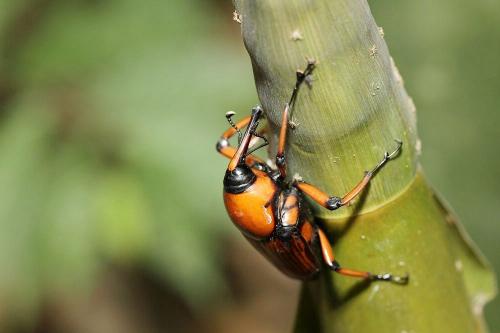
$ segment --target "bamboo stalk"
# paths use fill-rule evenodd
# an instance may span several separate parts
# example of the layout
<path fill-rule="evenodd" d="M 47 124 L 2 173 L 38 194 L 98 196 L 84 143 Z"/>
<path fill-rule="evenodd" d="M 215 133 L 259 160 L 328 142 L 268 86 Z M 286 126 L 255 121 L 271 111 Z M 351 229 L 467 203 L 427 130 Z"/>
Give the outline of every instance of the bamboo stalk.
<path fill-rule="evenodd" d="M 334 332 L 482 332 L 480 311 L 482 304 L 494 294 L 494 279 L 487 264 L 458 231 L 458 225 L 450 217 L 448 210 L 442 206 L 419 172 L 415 108 L 404 88 L 402 80 L 390 56 L 381 31 L 375 23 L 366 0 L 234 0 L 235 8 L 241 20 L 243 39 L 252 61 L 258 95 L 266 114 L 270 129 L 271 147 L 275 147 L 281 121 L 281 114 L 294 83 L 296 70 L 305 67 L 307 57 L 318 61 L 311 88 L 301 90 L 291 117 L 294 126 L 289 131 L 286 153 L 289 175 L 296 175 L 332 194 L 342 195 L 361 179 L 364 171 L 374 166 L 384 152 L 395 147 L 394 139 L 403 140 L 403 152 L 379 172 L 364 195 L 352 206 L 332 213 L 315 205 L 315 215 L 333 237 L 338 260 L 345 266 L 377 272 L 411 273 L 410 285 L 402 286 L 381 283 L 365 284 L 327 272 L 319 281 L 306 284 L 297 319 L 297 332 L 325 331 Z"/>

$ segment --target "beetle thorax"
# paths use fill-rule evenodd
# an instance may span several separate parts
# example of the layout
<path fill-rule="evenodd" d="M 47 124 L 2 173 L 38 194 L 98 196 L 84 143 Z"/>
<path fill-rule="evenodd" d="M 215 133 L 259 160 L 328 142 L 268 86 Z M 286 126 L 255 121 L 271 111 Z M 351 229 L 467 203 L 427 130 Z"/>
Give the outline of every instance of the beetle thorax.
<path fill-rule="evenodd" d="M 268 237 L 273 233 L 276 223 L 273 208 L 273 201 L 277 190 L 277 187 L 273 180 L 264 172 L 250 170 L 254 178 L 253 182 L 242 191 L 237 193 L 233 191 L 230 183 L 226 185 L 226 181 L 230 176 L 226 173 L 224 188 L 224 202 L 229 215 L 234 224 L 247 236 L 257 239 L 262 239 Z M 246 178 L 250 179 L 249 175 L 245 175 Z"/>

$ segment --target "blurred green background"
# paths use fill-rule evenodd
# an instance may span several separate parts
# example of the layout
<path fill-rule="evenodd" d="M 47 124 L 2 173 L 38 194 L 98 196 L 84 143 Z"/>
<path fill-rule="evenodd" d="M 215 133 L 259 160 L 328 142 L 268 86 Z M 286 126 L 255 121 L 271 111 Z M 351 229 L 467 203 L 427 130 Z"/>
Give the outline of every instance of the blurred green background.
<path fill-rule="evenodd" d="M 244 116 L 257 101 L 250 63 L 242 45 L 238 23 L 232 21 L 232 7 L 230 1 L 174 0 L 165 1 L 99 0 L 0 0 L 0 268 L 0 332 L 235 332 L 286 332 L 292 328 L 298 284 L 280 275 L 245 243 L 226 217 L 221 198 L 221 182 L 227 161 L 215 153 L 214 144 L 227 125 L 223 115 L 230 109 Z M 424 171 L 438 190 L 451 202 L 470 234 L 499 272 L 500 268 L 499 174 L 500 104 L 500 4 L 499 0 L 381 1 L 370 1 L 376 21 L 384 28 L 386 41 L 417 107 Z M 500 300 L 496 300 L 485 308 L 492 332 L 500 332 Z M 286 315 L 279 321 L 274 316 L 278 307 Z"/>

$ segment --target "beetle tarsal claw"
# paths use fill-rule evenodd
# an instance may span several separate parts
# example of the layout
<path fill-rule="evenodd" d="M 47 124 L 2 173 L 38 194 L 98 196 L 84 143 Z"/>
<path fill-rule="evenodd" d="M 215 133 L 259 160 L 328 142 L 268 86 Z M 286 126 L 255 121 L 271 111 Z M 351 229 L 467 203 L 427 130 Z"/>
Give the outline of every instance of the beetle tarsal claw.
<path fill-rule="evenodd" d="M 409 274 L 406 274 L 402 276 L 394 276 L 393 278 L 393 282 L 400 284 L 407 284 L 409 281 Z"/>
<path fill-rule="evenodd" d="M 410 275 L 406 274 L 403 276 L 395 276 L 389 273 L 385 273 L 381 274 L 371 275 L 369 277 L 370 280 L 387 281 L 403 285 L 407 284 L 409 280 L 409 276 Z"/>
<path fill-rule="evenodd" d="M 397 143 L 397 146 L 395 150 L 389 154 L 387 156 L 388 159 L 392 159 L 393 158 L 397 155 L 398 155 L 401 150 L 401 149 L 403 142 L 401 140 L 397 139 L 393 140 Z"/>

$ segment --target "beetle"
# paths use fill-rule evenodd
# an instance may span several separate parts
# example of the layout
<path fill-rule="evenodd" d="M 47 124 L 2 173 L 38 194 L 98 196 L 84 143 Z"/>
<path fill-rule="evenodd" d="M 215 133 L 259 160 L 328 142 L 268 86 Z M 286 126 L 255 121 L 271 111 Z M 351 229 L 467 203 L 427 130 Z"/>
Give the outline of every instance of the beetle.
<path fill-rule="evenodd" d="M 232 221 L 250 243 L 281 271 L 290 277 L 302 280 L 308 280 L 316 277 L 325 263 L 328 268 L 342 275 L 371 280 L 390 281 L 401 284 L 407 283 L 409 275 L 397 276 L 387 273 L 378 274 L 342 267 L 335 258 L 330 241 L 321 227 L 314 223 L 310 207 L 304 196 L 307 196 L 326 209 L 335 210 L 348 204 L 363 191 L 374 175 L 389 161 L 398 155 L 403 143 L 396 139 L 397 146 L 391 153 L 385 152 L 382 159 L 368 172 L 354 188 L 342 197 L 331 196 L 314 186 L 300 179 L 286 180 L 286 168 L 285 147 L 289 115 L 297 97 L 300 87 L 304 82 L 309 83 L 311 74 L 315 68 L 315 61 L 309 60 L 306 69 L 296 71 L 296 81 L 289 102 L 284 106 L 275 162 L 277 168 L 273 168 L 251 153 L 268 143 L 264 136 L 256 131 L 263 112 L 262 107 L 253 107 L 251 115 L 236 124 L 232 120 L 233 112 L 227 112 L 226 117 L 231 127 L 223 133 L 216 145 L 217 151 L 230 160 L 223 181 L 223 195 L 225 207 Z M 228 140 L 237 133 L 240 144 L 236 147 L 231 146 Z M 253 141 L 260 139 L 266 141 L 256 148 L 251 148 Z M 240 130 L 246 126 L 244 134 Z"/>

